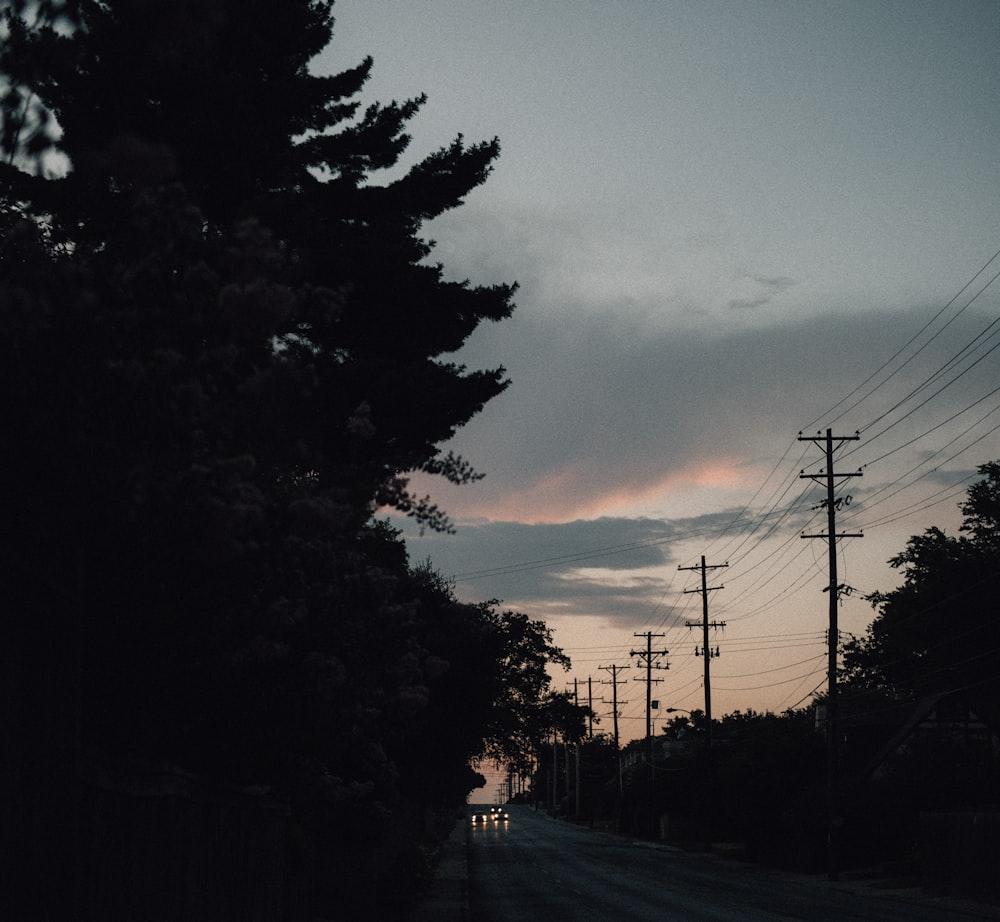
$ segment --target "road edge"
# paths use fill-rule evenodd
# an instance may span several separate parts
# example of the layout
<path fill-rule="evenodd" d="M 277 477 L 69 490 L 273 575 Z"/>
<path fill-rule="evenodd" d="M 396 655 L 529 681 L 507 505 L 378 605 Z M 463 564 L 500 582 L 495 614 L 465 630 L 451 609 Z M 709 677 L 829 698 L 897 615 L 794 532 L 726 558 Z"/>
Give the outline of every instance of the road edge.
<path fill-rule="evenodd" d="M 426 893 L 421 897 L 414 911 L 408 918 L 413 922 L 470 922 L 468 858 L 468 819 L 464 814 L 457 821 L 450 835 L 441 846 L 434 875 Z"/>

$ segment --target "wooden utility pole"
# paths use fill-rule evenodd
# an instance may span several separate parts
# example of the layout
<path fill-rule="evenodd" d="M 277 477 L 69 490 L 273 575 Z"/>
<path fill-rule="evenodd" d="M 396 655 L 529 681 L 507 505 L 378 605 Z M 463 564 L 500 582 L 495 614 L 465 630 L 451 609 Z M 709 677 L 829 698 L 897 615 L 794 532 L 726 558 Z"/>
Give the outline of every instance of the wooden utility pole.
<path fill-rule="evenodd" d="M 552 771 L 552 815 L 556 815 L 558 799 L 558 751 L 557 732 L 553 729 Z"/>
<path fill-rule="evenodd" d="M 619 735 L 619 704 L 627 703 L 627 701 L 619 702 L 617 689 L 619 682 L 618 673 L 631 667 L 627 666 L 623 667 L 615 665 L 598 667 L 604 671 L 608 671 L 611 675 L 610 682 L 602 680 L 602 684 L 612 684 L 612 702 L 613 729 L 615 753 L 618 769 L 618 789 L 619 805 L 623 792 L 622 762 Z M 608 701 L 602 698 L 605 704 Z"/>
<path fill-rule="evenodd" d="M 718 646 L 713 653 L 709 643 L 709 628 L 717 629 L 726 627 L 725 622 L 709 622 L 708 615 L 708 592 L 724 588 L 724 586 L 708 588 L 706 574 L 707 570 L 728 567 L 728 563 L 716 565 L 706 565 L 706 557 L 702 554 L 699 566 L 683 567 L 678 567 L 678 570 L 701 570 L 701 587 L 697 589 L 685 590 L 685 593 L 698 592 L 702 595 L 703 616 L 700 624 L 696 622 L 686 622 L 687 628 L 701 626 L 703 630 L 703 643 L 700 655 L 704 658 L 704 687 L 705 709 L 707 725 L 707 743 L 711 747 L 712 739 L 712 718 L 710 664 L 712 658 L 719 655 Z M 699 655 L 697 646 L 694 655 Z"/>
<path fill-rule="evenodd" d="M 665 636 L 648 631 L 644 633 L 637 633 L 633 636 L 646 638 L 646 650 L 630 651 L 630 655 L 638 657 L 640 661 L 645 663 L 646 671 L 646 678 L 638 681 L 646 681 L 646 737 L 650 750 L 650 757 L 651 763 L 653 754 L 652 747 L 652 700 L 651 691 L 653 683 L 663 681 L 658 678 L 652 679 L 652 672 L 654 668 L 665 669 L 670 667 L 658 663 L 661 657 L 667 655 L 669 650 L 652 650 L 652 641 L 654 637 L 659 638 Z"/>
<path fill-rule="evenodd" d="M 593 718 L 594 714 L 593 709 L 592 678 L 588 675 L 588 739 L 593 739 Z"/>
<path fill-rule="evenodd" d="M 654 740 L 652 732 L 652 701 L 651 692 L 653 683 L 663 681 L 658 678 L 652 679 L 652 669 L 669 668 L 659 663 L 659 659 L 669 653 L 666 649 L 653 651 L 651 639 L 665 636 L 648 631 L 643 634 L 637 633 L 633 636 L 646 638 L 646 651 L 631 651 L 629 655 L 638 657 L 646 665 L 646 737 L 649 754 L 649 789 L 650 831 L 655 839 L 656 835 L 655 808 L 654 790 L 655 786 L 655 763 Z"/>
<path fill-rule="evenodd" d="M 620 751 L 619 734 L 619 704 L 623 704 L 628 702 L 620 702 L 618 698 L 617 689 L 619 682 L 618 676 L 619 672 L 629 669 L 629 666 L 623 666 L 612 665 L 599 667 L 602 671 L 606 671 L 610 673 L 612 677 L 610 681 L 602 681 L 602 684 L 610 684 L 613 690 L 612 695 L 612 701 L 613 729 L 614 743 L 616 752 Z M 602 699 L 606 703 L 606 699 Z"/>
<path fill-rule="evenodd" d="M 835 496 L 835 481 L 839 478 L 862 476 L 862 472 L 834 473 L 834 442 L 857 441 L 860 437 L 857 433 L 853 436 L 834 437 L 828 428 L 825 434 L 819 433 L 813 437 L 799 436 L 798 441 L 812 441 L 824 451 L 826 467 L 817 474 L 800 473 L 800 477 L 826 484 L 826 498 L 817 508 L 827 508 L 828 532 L 801 536 L 808 539 L 821 538 L 828 540 L 829 556 L 829 582 L 826 590 L 829 594 L 827 734 L 827 797 L 828 819 L 828 878 L 837 881 L 839 873 L 839 832 L 841 821 L 839 814 L 838 741 L 837 658 L 839 642 L 838 613 L 840 587 L 837 572 L 837 538 L 863 537 L 863 533 L 837 534 L 836 529 L 836 511 L 840 506 L 849 504 L 850 496 L 838 500 Z"/>
<path fill-rule="evenodd" d="M 713 807 L 715 792 L 715 771 L 713 747 L 713 725 L 711 691 L 711 660 L 720 653 L 717 646 L 714 653 L 709 642 L 709 629 L 725 628 L 725 622 L 710 622 L 708 611 L 708 592 L 725 587 L 707 587 L 707 570 L 728 567 L 728 563 L 709 566 L 703 554 L 699 565 L 690 567 L 678 567 L 679 570 L 701 570 L 701 587 L 684 592 L 699 592 L 702 596 L 702 622 L 687 622 L 687 628 L 702 627 L 702 646 L 700 654 L 697 645 L 694 654 L 703 656 L 704 672 L 703 679 L 706 723 L 705 752 L 705 778 L 703 783 L 702 810 L 703 837 L 707 848 L 712 839 L 713 819 Z"/>
<path fill-rule="evenodd" d="M 579 816 L 581 803 L 581 742 L 578 738 L 574 743 L 575 755 L 575 801 L 574 816 Z M 579 708 L 579 697 L 578 680 L 574 677 L 573 684 L 573 695 L 574 705 Z M 567 773 L 567 788 L 568 790 L 569 768 L 569 743 L 567 739 L 566 763 Z"/>

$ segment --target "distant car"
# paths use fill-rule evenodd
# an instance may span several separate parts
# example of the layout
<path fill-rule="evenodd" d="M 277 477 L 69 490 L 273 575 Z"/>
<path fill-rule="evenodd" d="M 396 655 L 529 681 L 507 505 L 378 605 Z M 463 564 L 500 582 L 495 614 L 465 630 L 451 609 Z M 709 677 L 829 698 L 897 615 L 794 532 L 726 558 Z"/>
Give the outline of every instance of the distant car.
<path fill-rule="evenodd" d="M 471 814 L 471 822 L 474 824 L 482 823 L 483 824 L 487 823 L 490 817 L 488 813 L 476 811 Z"/>
<path fill-rule="evenodd" d="M 509 821 L 509 813 L 501 807 L 491 807 L 490 812 L 491 819 L 496 822 L 504 822 Z"/>

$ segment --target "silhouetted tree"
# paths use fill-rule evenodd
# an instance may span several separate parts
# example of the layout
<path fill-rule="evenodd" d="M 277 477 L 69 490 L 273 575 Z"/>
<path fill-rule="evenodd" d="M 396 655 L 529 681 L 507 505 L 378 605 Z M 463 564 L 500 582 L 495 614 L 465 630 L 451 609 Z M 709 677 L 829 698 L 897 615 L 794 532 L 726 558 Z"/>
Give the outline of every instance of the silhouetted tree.
<path fill-rule="evenodd" d="M 420 784 L 403 754 L 407 730 L 423 711 L 468 722 L 453 745 L 427 750 L 448 782 L 425 795 L 438 806 L 474 781 L 467 759 L 498 743 L 505 721 L 494 710 L 536 707 L 539 658 L 560 655 L 536 625 L 490 607 L 461 606 L 411 571 L 398 533 L 373 518 L 377 507 L 390 506 L 435 529 L 449 525 L 432 500 L 411 495 L 406 475 L 417 470 L 464 483 L 478 476 L 467 463 L 438 447 L 507 386 L 502 367 L 474 372 L 449 359 L 482 322 L 510 315 L 514 288 L 447 281 L 420 229 L 484 181 L 500 149 L 495 140 L 469 146 L 460 138 L 381 186 L 377 171 L 399 163 L 422 98 L 362 109 L 357 97 L 373 65 L 369 59 L 334 76 L 316 75 L 309 64 L 332 36 L 331 2 L 298 0 L 276 6 L 259 0 L 49 0 L 6 4 L 0 29 L 0 414 L 7 437 L 3 469 L 6 620 L 4 714 L 31 751 L 5 762 L 7 788 L 38 795 L 56 786 L 52 779 L 30 782 L 30 763 L 75 765 L 88 750 L 167 760 L 233 780 L 268 782 L 332 839 L 379 839 L 382 819 Z M 448 670 L 461 673 L 463 655 L 480 656 L 471 714 L 449 710 Z M 26 887 L 48 872 L 25 867 Z M 44 746 L 27 726 L 48 728 Z"/>
<path fill-rule="evenodd" d="M 134 209 L 152 191 L 180 183 L 208 239 L 251 220 L 267 228 L 282 256 L 286 272 L 277 281 L 302 296 L 274 305 L 274 291 L 261 291 L 260 279 L 245 280 L 242 299 L 226 303 L 232 314 L 281 313 L 255 332 L 258 345 L 282 344 L 284 360 L 306 376 L 269 434 L 277 459 L 285 460 L 292 444 L 309 450 L 309 470 L 354 485 L 356 503 L 379 499 L 442 526 L 440 511 L 406 493 L 405 471 L 423 469 L 463 482 L 476 475 L 461 459 L 440 455 L 437 447 L 506 386 L 502 369 L 474 372 L 440 358 L 458 349 L 483 319 L 501 320 L 511 313 L 512 286 L 476 287 L 444 280 L 442 266 L 427 261 L 433 245 L 419 236 L 421 224 L 452 208 L 485 179 L 500 149 L 496 140 L 468 146 L 460 138 L 416 164 L 401 178 L 379 187 L 371 174 L 397 164 L 410 140 L 404 129 L 424 98 L 361 109 L 356 97 L 370 73 L 371 59 L 334 77 L 314 75 L 308 65 L 332 35 L 331 3 L 301 0 L 283 5 L 280 17 L 264 0 L 160 4 L 137 0 L 80 0 L 62 5 L 62 20 L 46 18 L 28 23 L 9 7 L 0 67 L 12 76 L 2 113 L 8 155 L 16 161 L 24 146 L 36 153 L 46 137 L 73 167 L 64 179 L 41 181 L 26 171 L 8 171 L 6 196 L 29 214 L 45 214 L 54 244 L 71 247 L 76 258 L 130 244 Z M 16 114 L 29 108 L 54 115 L 63 133 L 58 138 L 44 131 L 51 117 L 26 138 Z M 367 437 L 362 446 L 356 438 L 346 474 L 344 444 L 361 413 Z"/>
<path fill-rule="evenodd" d="M 303 588 L 318 577 L 301 560 L 326 554 L 352 561 L 337 543 L 353 542 L 378 503 L 395 506 L 434 528 L 448 525 L 440 509 L 408 493 L 406 472 L 421 469 L 461 482 L 477 476 L 467 464 L 437 447 L 505 386 L 502 369 L 473 373 L 440 357 L 458 349 L 481 321 L 509 315 L 512 289 L 446 282 L 419 233 L 421 223 L 454 206 L 485 177 L 498 151 L 496 141 L 467 147 L 460 139 L 381 188 L 368 174 L 397 162 L 408 142 L 404 128 L 422 100 L 360 109 L 355 97 L 370 72 L 371 60 L 337 76 L 314 76 L 307 64 L 331 39 L 331 3 L 302 1 L 284 5 L 228 0 L 173 4 L 82 1 L 8 6 L 0 65 L 11 77 L 2 112 L 9 165 L 0 191 L 16 231 L 7 248 L 6 319 L 4 419 L 24 447 L 5 469 L 19 558 L 75 585 L 87 625 L 108 625 L 97 642 L 145 653 L 127 682 L 101 669 L 105 707 L 135 681 L 177 695 L 183 683 L 165 681 L 172 661 L 210 660 L 259 633 L 261 612 L 308 611 Z M 47 141 L 67 158 L 71 168 L 64 178 L 44 178 L 35 171 Z M 128 737 L 147 720 L 139 713 L 107 724 Z"/>
<path fill-rule="evenodd" d="M 418 636 L 428 652 L 423 690 L 427 703 L 400 723 L 392 747 L 394 762 L 401 766 L 405 788 L 415 799 L 452 803 L 466 795 L 473 766 L 478 763 L 515 764 L 522 755 L 526 740 L 534 735 L 540 723 L 548 723 L 553 693 L 546 663 L 568 666 L 566 655 L 552 643 L 551 631 L 543 624 L 515 611 L 502 609 L 497 602 L 471 604 L 457 601 L 450 586 L 426 566 L 415 569 L 413 578 L 418 582 L 414 615 Z"/>
<path fill-rule="evenodd" d="M 919 697 L 930 693 L 969 689 L 981 695 L 997 696 L 1000 671 L 1000 627 L 995 616 L 1000 596 L 1000 462 L 991 462 L 978 468 L 982 478 L 970 487 L 961 508 L 964 517 L 960 536 L 950 536 L 935 526 L 908 540 L 906 549 L 889 562 L 904 573 L 904 583 L 895 590 L 873 596 L 877 614 L 864 636 L 850 639 L 844 646 L 844 677 L 849 686 L 858 691 L 878 692 L 890 697 Z"/>

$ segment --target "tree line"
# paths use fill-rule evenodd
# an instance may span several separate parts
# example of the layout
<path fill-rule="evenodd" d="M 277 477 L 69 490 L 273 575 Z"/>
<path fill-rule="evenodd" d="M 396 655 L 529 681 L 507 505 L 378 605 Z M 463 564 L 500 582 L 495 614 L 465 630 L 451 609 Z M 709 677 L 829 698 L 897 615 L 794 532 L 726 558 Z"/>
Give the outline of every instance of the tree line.
<path fill-rule="evenodd" d="M 890 563 L 903 576 L 899 587 L 869 596 L 875 615 L 863 635 L 842 635 L 837 679 L 840 716 L 834 743 L 840 868 L 882 866 L 887 874 L 918 874 L 936 859 L 921 852 L 921 814 L 974 812 L 994 814 L 1000 806 L 1000 623 L 996 615 L 1000 601 L 1000 460 L 983 464 L 959 507 L 963 518 L 956 536 L 934 526 L 912 537 Z M 574 818 L 635 835 L 670 839 L 700 848 L 710 843 L 727 843 L 741 856 L 811 871 L 821 871 L 829 865 L 828 732 L 823 709 L 827 692 L 820 692 L 806 705 L 777 714 L 738 710 L 714 721 L 710 742 L 706 715 L 700 710 L 674 716 L 648 740 L 636 740 L 620 753 L 607 736 L 571 741 L 568 759 L 562 741 L 543 750 L 532 793 L 536 800 Z M 571 749 L 579 741 L 579 764 Z"/>
<path fill-rule="evenodd" d="M 363 105 L 370 58 L 325 76 L 310 67 L 334 36 L 331 0 L 176 0 L 8 0 L 0 26 L 0 415 L 4 423 L 2 716 L 3 852 L 0 893 L 17 918 L 114 918 L 102 905 L 82 905 L 81 843 L 87 841 L 84 778 L 151 765 L 178 766 L 213 784 L 259 790 L 287 811 L 288 854 L 309 855 L 312 885 L 306 900 L 280 917 L 400 915 L 484 762 L 527 775 L 551 758 L 550 737 L 582 738 L 584 711 L 551 687 L 548 668 L 569 665 L 545 624 L 494 601 L 462 602 L 432 565 L 412 562 L 387 510 L 433 529 L 450 529 L 446 512 L 410 486 L 415 471 L 469 484 L 482 476 L 466 460 L 440 448 L 509 383 L 504 368 L 468 369 L 453 356 L 480 325 L 511 316 L 517 286 L 448 281 L 421 229 L 488 179 L 500 142 L 454 139 L 389 182 L 379 172 L 406 162 L 409 126 L 425 98 Z M 843 644 L 842 700 L 866 715 L 938 694 L 964 692 L 996 713 L 1000 650 L 996 613 L 1000 551 L 1000 462 L 993 462 L 969 492 L 959 537 L 929 528 L 894 559 L 904 584 L 874 599 L 876 616 L 866 634 Z M 680 755 L 674 786 L 643 779 L 641 764 L 623 779 L 615 747 L 596 740 L 581 804 L 594 817 L 606 809 L 649 834 L 656 803 L 683 820 L 710 802 L 720 831 L 756 841 L 758 850 L 816 814 L 822 759 L 814 713 L 805 709 L 780 715 L 734 714 L 722 719 L 713 770 L 704 772 L 698 747 Z M 922 804 L 997 802 L 996 767 L 957 758 L 953 749 L 892 766 L 891 780 L 847 789 L 858 819 L 890 815 L 901 830 Z M 665 733 L 697 740 L 703 729 L 696 714 Z"/>
<path fill-rule="evenodd" d="M 12 0 L 4 6 L 0 42 L 0 415 L 3 421 L 5 670 L 4 719 L 9 738 L 2 779 L 16 802 L 2 824 L 5 853 L 19 856 L 4 875 L 5 900 L 27 900 L 31 918 L 88 918 L 74 874 L 80 811 L 78 780 L 88 764 L 171 764 L 227 784 L 262 786 L 290 810 L 294 829 L 318 856 L 316 912 L 347 919 L 407 901 L 454 810 L 482 780 L 475 767 L 484 760 L 518 760 L 566 709 L 545 668 L 568 664 L 545 625 L 494 601 L 466 604 L 429 565 L 413 564 L 386 510 L 415 518 L 425 528 L 450 529 L 446 513 L 410 487 L 414 471 L 468 484 L 481 474 L 441 446 L 509 384 L 503 367 L 470 370 L 452 357 L 478 326 L 510 317 L 516 286 L 448 281 L 421 229 L 485 181 L 499 153 L 499 142 L 455 139 L 381 184 L 378 173 L 405 161 L 408 127 L 425 98 L 362 105 L 371 58 L 329 76 L 310 66 L 334 37 L 331 0 L 180 0 Z M 360 849 L 372 854 L 365 893 L 346 869 Z"/>

